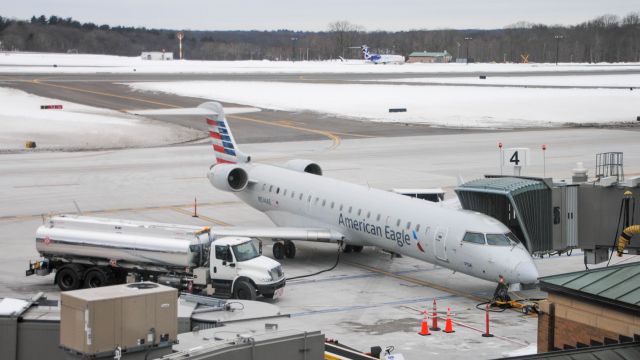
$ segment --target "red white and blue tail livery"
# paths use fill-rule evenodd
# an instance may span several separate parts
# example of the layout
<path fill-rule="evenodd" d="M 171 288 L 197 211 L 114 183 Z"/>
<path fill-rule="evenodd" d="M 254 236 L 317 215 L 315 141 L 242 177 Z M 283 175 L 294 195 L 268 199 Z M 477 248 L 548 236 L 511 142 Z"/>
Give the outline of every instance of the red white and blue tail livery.
<path fill-rule="evenodd" d="M 222 105 L 216 102 L 206 102 L 195 108 L 180 108 L 160 109 L 134 110 L 129 112 L 138 115 L 159 115 L 163 116 L 180 115 L 200 115 L 205 116 L 209 134 L 214 151 L 216 156 L 217 164 L 238 164 L 250 162 L 250 157 L 239 151 L 225 117 L 225 111 L 228 114 L 235 114 L 259 112 L 260 109 L 248 107 L 228 107 L 224 109 Z"/>
<path fill-rule="evenodd" d="M 212 146 L 215 154 L 217 164 L 229 164 L 246 163 L 250 161 L 250 157 L 242 153 L 238 148 L 231 132 L 224 114 L 224 108 L 218 103 L 207 102 L 198 107 L 208 110 L 208 114 L 206 121 Z"/>

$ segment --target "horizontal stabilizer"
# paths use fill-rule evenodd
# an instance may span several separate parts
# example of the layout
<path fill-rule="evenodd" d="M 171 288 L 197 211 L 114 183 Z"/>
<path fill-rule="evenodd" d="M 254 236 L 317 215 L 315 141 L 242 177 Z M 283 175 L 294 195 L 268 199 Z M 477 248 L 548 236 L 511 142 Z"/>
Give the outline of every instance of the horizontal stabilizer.
<path fill-rule="evenodd" d="M 206 115 L 219 115 L 208 108 L 202 107 L 197 107 L 195 108 L 179 108 L 159 109 L 137 110 L 131 110 L 127 112 L 137 115 Z M 224 113 L 228 115 L 231 114 L 237 114 L 259 112 L 262 110 L 258 108 L 248 107 L 224 107 Z"/>
<path fill-rule="evenodd" d="M 217 237 L 228 236 L 237 236 L 267 239 L 290 240 L 312 241 L 319 242 L 336 242 L 344 239 L 344 235 L 340 233 L 326 229 L 316 228 L 275 227 L 254 228 L 254 227 L 215 227 L 210 230 L 211 234 Z"/>

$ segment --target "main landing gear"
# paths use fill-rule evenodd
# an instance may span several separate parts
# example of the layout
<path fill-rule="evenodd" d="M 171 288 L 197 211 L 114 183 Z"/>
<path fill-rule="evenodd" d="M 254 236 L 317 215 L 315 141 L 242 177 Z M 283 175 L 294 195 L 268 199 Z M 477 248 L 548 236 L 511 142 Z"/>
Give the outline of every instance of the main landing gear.
<path fill-rule="evenodd" d="M 294 258 L 296 254 L 296 248 L 293 242 L 289 240 L 285 240 L 284 242 L 275 242 L 273 246 L 273 254 L 274 258 L 280 260 L 285 258 Z"/>
<path fill-rule="evenodd" d="M 352 252 L 359 253 L 363 250 L 363 246 L 349 245 L 345 245 L 343 249 L 343 252 L 346 253 L 350 253 Z"/>
<path fill-rule="evenodd" d="M 293 241 L 289 240 L 283 241 L 278 241 L 273 244 L 273 257 L 278 260 L 286 258 L 295 258 L 296 252 L 296 247 Z M 342 251 L 345 253 L 349 253 L 353 252 L 358 253 L 362 252 L 364 246 L 349 245 L 345 245 Z"/>

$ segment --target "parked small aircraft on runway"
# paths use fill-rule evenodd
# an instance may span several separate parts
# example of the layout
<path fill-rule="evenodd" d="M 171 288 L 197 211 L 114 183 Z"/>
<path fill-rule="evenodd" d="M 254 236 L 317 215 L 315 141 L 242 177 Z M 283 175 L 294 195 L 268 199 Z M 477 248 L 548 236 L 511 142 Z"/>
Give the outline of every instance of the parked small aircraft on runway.
<path fill-rule="evenodd" d="M 207 102 L 194 109 L 173 109 L 144 111 L 136 113 L 158 114 L 187 113 L 205 115 L 216 160 L 207 174 L 211 184 L 218 189 L 233 193 L 244 202 L 267 215 L 277 227 L 213 227 L 210 233 L 220 236 L 243 236 L 276 240 L 272 253 L 276 259 L 295 257 L 296 249 L 293 241 L 344 242 L 344 250 L 359 252 L 365 246 L 374 246 L 479 278 L 497 282 L 501 276 L 510 283 L 530 284 L 537 281 L 538 274 L 535 264 L 523 244 L 500 222 L 484 214 L 442 207 L 428 201 L 408 197 L 403 195 L 324 177 L 320 166 L 312 161 L 301 159 L 291 160 L 280 166 L 253 163 L 250 157 L 239 150 L 228 125 L 222 105 L 215 102 Z M 248 112 L 252 109 L 228 109 L 228 113 Z"/>
<path fill-rule="evenodd" d="M 361 48 L 364 59 L 371 62 L 375 64 L 400 64 L 405 63 L 405 57 L 401 55 L 378 54 L 369 52 L 369 47 L 366 45 L 362 45 Z"/>

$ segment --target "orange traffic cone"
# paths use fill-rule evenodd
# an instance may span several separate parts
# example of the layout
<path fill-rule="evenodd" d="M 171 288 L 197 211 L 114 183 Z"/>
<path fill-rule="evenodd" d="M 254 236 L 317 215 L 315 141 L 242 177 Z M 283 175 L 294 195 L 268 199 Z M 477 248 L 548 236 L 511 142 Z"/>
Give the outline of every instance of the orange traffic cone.
<path fill-rule="evenodd" d="M 425 309 L 424 313 L 424 317 L 421 324 L 421 330 L 418 334 L 422 336 L 427 336 L 431 335 L 429 332 L 427 315 L 427 311 Z"/>
<path fill-rule="evenodd" d="M 434 297 L 433 301 L 433 305 L 432 324 L 430 330 L 434 331 L 438 331 L 442 330 L 438 327 L 438 319 L 436 305 L 436 300 Z"/>
<path fill-rule="evenodd" d="M 455 332 L 453 329 L 451 316 L 450 311 L 452 309 L 448 308 L 447 311 L 447 317 L 445 323 L 445 327 L 444 332 L 447 333 L 451 333 Z"/>

